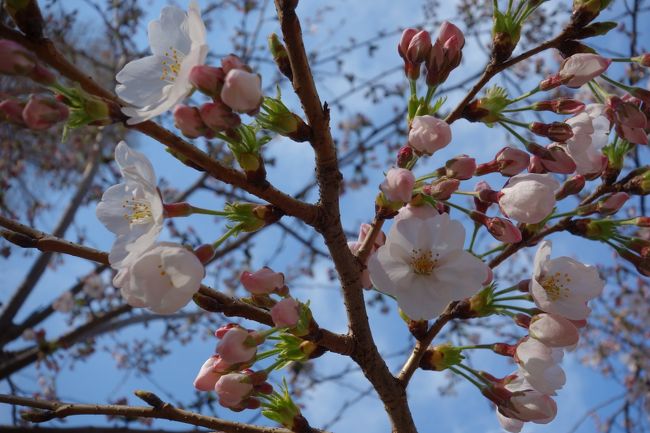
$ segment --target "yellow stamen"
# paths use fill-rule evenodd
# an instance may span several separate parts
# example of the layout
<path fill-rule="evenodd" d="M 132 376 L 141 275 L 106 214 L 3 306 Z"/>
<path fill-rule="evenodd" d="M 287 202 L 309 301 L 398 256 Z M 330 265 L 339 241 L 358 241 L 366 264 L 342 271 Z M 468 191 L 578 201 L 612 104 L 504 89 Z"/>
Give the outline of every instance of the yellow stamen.
<path fill-rule="evenodd" d="M 540 281 L 540 283 L 546 292 L 551 301 L 556 301 L 562 298 L 568 298 L 571 290 L 565 285 L 571 282 L 571 279 L 568 273 L 564 273 L 556 272 L 555 274 L 546 276 Z"/>
<path fill-rule="evenodd" d="M 141 199 L 134 199 L 130 200 L 128 199 L 124 201 L 122 206 L 125 211 L 123 216 L 132 224 L 144 224 L 152 222 L 153 217 L 150 204 L 148 201 Z"/>
<path fill-rule="evenodd" d="M 162 65 L 162 74 L 160 80 L 169 82 L 173 83 L 179 74 L 181 69 L 181 63 L 183 59 L 184 55 L 173 47 L 170 47 L 169 50 L 164 53 L 165 60 L 163 60 Z"/>
<path fill-rule="evenodd" d="M 423 251 L 419 249 L 414 249 L 411 254 L 411 260 L 410 265 L 413 271 L 414 272 L 419 275 L 431 275 L 437 264 L 438 260 L 439 253 L 435 253 L 435 258 L 431 251 Z"/>

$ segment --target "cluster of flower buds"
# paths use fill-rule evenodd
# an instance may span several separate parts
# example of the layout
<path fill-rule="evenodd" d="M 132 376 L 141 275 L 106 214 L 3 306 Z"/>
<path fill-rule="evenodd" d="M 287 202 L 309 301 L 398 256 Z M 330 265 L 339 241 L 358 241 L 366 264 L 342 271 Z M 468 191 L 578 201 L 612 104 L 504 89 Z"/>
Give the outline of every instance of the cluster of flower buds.
<path fill-rule="evenodd" d="M 458 66 L 462 58 L 462 51 L 465 41 L 463 33 L 454 25 L 446 21 L 441 24 L 437 38 L 433 43 L 429 32 L 408 27 L 403 33 L 398 46 L 398 52 L 404 61 L 405 75 L 411 80 L 416 81 L 420 76 L 422 65 L 426 67 L 426 84 L 431 87 L 437 86 L 445 81 L 452 70 Z"/>
<path fill-rule="evenodd" d="M 7 121 L 14 124 L 26 127 L 35 131 L 39 131 L 48 129 L 55 125 L 66 121 L 69 115 L 69 110 L 67 106 L 54 98 L 38 95 L 31 95 L 26 102 L 15 99 L 8 99 L 0 102 L 0 115 Z"/>
<path fill-rule="evenodd" d="M 194 66 L 190 72 L 189 81 L 199 91 L 212 98 L 212 102 L 205 103 L 198 108 L 180 104 L 173 110 L 175 126 L 188 138 L 196 138 L 202 136 L 210 138 L 217 132 L 232 130 L 241 124 L 241 119 L 237 113 L 256 114 L 262 103 L 261 78 L 236 56 L 231 54 L 222 59 L 220 67 L 201 65 Z"/>
<path fill-rule="evenodd" d="M 39 63 L 33 53 L 18 43 L 8 40 L 0 39 L 0 74 L 20 76 L 27 77 L 40 84 L 46 86 L 52 85 L 57 82 L 54 74 Z"/>

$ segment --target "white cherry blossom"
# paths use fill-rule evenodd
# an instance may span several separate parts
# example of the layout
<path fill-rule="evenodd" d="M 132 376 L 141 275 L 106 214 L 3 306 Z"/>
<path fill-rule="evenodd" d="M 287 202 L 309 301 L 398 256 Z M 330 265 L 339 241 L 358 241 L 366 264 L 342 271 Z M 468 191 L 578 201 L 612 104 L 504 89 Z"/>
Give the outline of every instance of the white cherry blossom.
<path fill-rule="evenodd" d="M 598 174 L 602 172 L 606 166 L 607 162 L 607 158 L 603 155 L 602 150 L 608 143 L 610 127 L 610 123 L 604 112 L 604 105 L 600 104 L 588 104 L 584 111 L 571 118 L 566 121 L 572 128 L 574 135 L 565 144 L 567 152 L 576 164 L 576 173 L 583 175 Z"/>
<path fill-rule="evenodd" d="M 527 337 L 522 342 L 518 344 L 516 351 L 516 359 L 520 367 L 520 373 L 535 390 L 547 395 L 555 395 L 557 390 L 561 389 L 565 383 L 566 379 L 565 373 L 559 364 L 563 357 L 563 353 L 562 349 L 549 347 L 536 339 Z"/>
<path fill-rule="evenodd" d="M 167 242 L 161 242 L 155 244 L 145 252 L 127 261 L 114 278 L 113 282 L 115 286 L 121 289 L 121 293 L 128 304 L 137 307 L 146 307 L 157 314 L 171 314 L 177 311 L 187 304 L 198 290 L 205 273 L 203 266 L 195 254 L 178 244 Z"/>
<path fill-rule="evenodd" d="M 581 320 L 586 319 L 591 311 L 587 304 L 589 300 L 599 296 L 603 289 L 604 283 L 595 267 L 582 264 L 574 259 L 566 256 L 550 259 L 552 243 L 548 241 L 541 242 L 535 257 L 533 277 L 530 284 L 530 292 L 537 306 L 545 312 L 557 314 L 572 320 Z"/>
<path fill-rule="evenodd" d="M 135 124 L 143 122 L 165 112 L 181 101 L 192 91 L 193 87 L 189 80 L 190 71 L 193 67 L 204 63 L 207 55 L 206 32 L 197 2 L 191 1 L 187 13 L 176 6 L 168 6 L 162 9 L 160 19 L 149 22 L 148 35 L 152 55 L 129 62 L 115 77 L 119 83 L 116 87 L 116 91 L 120 98 L 132 105 L 122 109 L 123 113 L 130 117 L 127 124 Z"/>
<path fill-rule="evenodd" d="M 506 390 L 512 393 L 507 406 L 502 406 L 498 408 L 497 416 L 500 423 L 507 431 L 515 433 L 519 431 L 523 426 L 523 422 L 531 422 L 539 424 L 546 424 L 552 421 L 555 417 L 557 413 L 557 406 L 554 400 L 549 396 L 534 389 L 534 388 L 518 370 L 510 377 L 508 382 L 505 386 Z"/>
<path fill-rule="evenodd" d="M 119 268 L 122 262 L 130 253 L 136 256 L 150 247 L 155 241 L 163 226 L 164 215 L 163 204 L 157 189 L 156 178 L 152 165 L 145 155 L 130 148 L 123 140 L 117 146 L 115 152 L 115 160 L 124 178 L 124 182 L 110 187 L 104 193 L 96 209 L 96 215 L 106 228 L 117 236 L 109 255 L 109 260 L 112 267 Z"/>
<path fill-rule="evenodd" d="M 394 297 L 405 314 L 414 319 L 430 319 L 439 315 L 449 302 L 471 296 L 481 289 L 482 283 L 488 277 L 488 268 L 483 262 L 463 249 L 465 231 L 461 223 L 450 219 L 448 214 L 440 214 L 427 219 L 416 216 L 405 216 L 394 223 L 387 237 L 386 243 L 370 259 L 368 264 L 371 280 L 377 289 Z"/>

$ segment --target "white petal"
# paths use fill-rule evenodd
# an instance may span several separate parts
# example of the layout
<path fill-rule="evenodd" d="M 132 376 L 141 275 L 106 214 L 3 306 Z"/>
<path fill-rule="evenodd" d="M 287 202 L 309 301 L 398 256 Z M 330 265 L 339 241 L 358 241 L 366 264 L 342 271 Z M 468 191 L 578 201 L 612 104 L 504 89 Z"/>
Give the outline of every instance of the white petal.
<path fill-rule="evenodd" d="M 431 286 L 426 277 L 416 275 L 409 286 L 399 288 L 397 295 L 398 304 L 404 313 L 410 318 L 414 320 L 427 320 L 439 316 L 443 311 L 449 301 L 442 300 L 436 296 L 435 291 Z"/>
<path fill-rule="evenodd" d="M 473 295 L 479 291 L 482 286 L 482 282 L 486 280 L 488 273 L 488 268 L 482 261 L 471 254 L 463 250 L 455 250 L 441 257 L 437 267 L 434 271 L 436 278 L 440 283 L 441 287 L 448 287 L 452 288 L 452 292 L 448 301 L 459 300 Z"/>
<path fill-rule="evenodd" d="M 188 16 L 185 11 L 175 6 L 167 6 L 162 9 L 159 20 L 150 21 L 148 28 L 148 36 L 151 49 L 154 54 L 162 56 L 172 48 L 174 48 L 183 54 L 187 54 L 190 50 L 191 43 L 188 26 Z"/>
<path fill-rule="evenodd" d="M 534 259 L 534 267 L 533 278 L 538 279 L 541 274 L 544 270 L 547 262 L 549 261 L 552 247 L 552 242 L 548 240 L 545 240 L 540 243 Z"/>
<path fill-rule="evenodd" d="M 496 413 L 499 423 L 503 429 L 511 433 L 519 433 L 523 427 L 524 422 L 516 419 L 506 417 L 497 410 Z"/>
<path fill-rule="evenodd" d="M 120 98 L 129 103 L 140 107 L 147 106 L 159 102 L 163 95 L 163 89 L 171 84 L 161 79 L 162 75 L 162 65 L 163 57 L 155 56 L 149 56 L 143 58 L 134 60 L 126 64 L 122 70 L 116 76 L 116 80 L 120 83 L 116 87 L 116 92 Z"/>
<path fill-rule="evenodd" d="M 142 182 L 147 183 L 155 189 L 157 182 L 155 172 L 151 163 L 147 157 L 144 154 L 129 147 L 125 141 L 121 141 L 117 146 L 115 152 L 115 159 L 124 177 L 131 178 L 136 182 L 141 180 Z"/>
<path fill-rule="evenodd" d="M 200 44 L 205 44 L 206 38 L 206 30 L 204 24 L 202 20 L 199 6 L 196 1 L 192 0 L 189 5 L 188 10 L 188 25 L 189 35 L 191 40 L 193 44 L 199 43 Z"/>
<path fill-rule="evenodd" d="M 125 234 L 129 232 L 131 227 L 130 220 L 125 216 L 125 212 L 122 206 L 125 200 L 132 198 L 132 192 L 128 187 L 126 183 L 122 183 L 112 186 L 107 189 L 102 196 L 101 201 L 97 204 L 96 211 L 96 216 L 106 227 L 110 231 L 116 234 Z"/>

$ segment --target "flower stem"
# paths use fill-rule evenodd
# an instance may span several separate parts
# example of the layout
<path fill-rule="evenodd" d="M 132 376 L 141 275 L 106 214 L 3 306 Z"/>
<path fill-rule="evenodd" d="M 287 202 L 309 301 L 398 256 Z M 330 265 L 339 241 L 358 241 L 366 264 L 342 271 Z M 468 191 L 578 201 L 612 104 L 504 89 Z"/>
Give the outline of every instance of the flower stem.
<path fill-rule="evenodd" d="M 217 211 L 198 207 L 192 206 L 191 207 L 191 212 L 194 214 L 202 214 L 220 216 L 227 216 L 228 214 L 227 212 L 221 211 Z"/>
<path fill-rule="evenodd" d="M 525 313 L 530 314 L 532 313 L 532 309 L 531 309 L 520 307 L 510 305 L 498 304 L 491 304 L 492 307 L 504 309 L 510 309 L 516 311 L 524 312 Z"/>
<path fill-rule="evenodd" d="M 484 386 L 478 382 L 462 371 L 450 365 L 449 369 L 453 372 L 463 377 L 471 383 L 481 390 L 485 387 Z"/>
<path fill-rule="evenodd" d="M 472 214 L 470 213 L 472 212 L 467 209 L 455 204 L 448 201 L 445 201 L 443 202 L 451 207 L 461 211 L 469 215 Z"/>
<path fill-rule="evenodd" d="M 525 139 L 512 128 L 509 126 L 504 122 L 500 121 L 499 124 L 505 128 L 509 132 L 513 135 L 525 146 L 528 144 L 528 141 Z"/>
<path fill-rule="evenodd" d="M 492 254 L 499 251 L 503 250 L 506 246 L 507 245 L 503 244 L 488 251 L 484 253 L 478 255 L 479 258 L 483 258 L 488 255 Z"/>
<path fill-rule="evenodd" d="M 528 92 L 525 93 L 516 98 L 512 99 L 508 101 L 508 105 L 518 102 L 531 96 L 535 94 L 540 91 L 540 89 L 538 85 L 537 87 Z"/>
<path fill-rule="evenodd" d="M 458 346 L 456 346 L 456 348 L 461 350 L 476 349 L 488 349 L 492 350 L 493 346 L 493 344 L 482 344 L 478 345 Z M 457 365 L 462 366 L 462 363 Z"/>
<path fill-rule="evenodd" d="M 493 293 L 493 297 L 519 290 L 518 289 L 518 285 L 515 285 L 508 288 L 497 291 Z"/>
<path fill-rule="evenodd" d="M 493 302 L 505 301 L 510 300 L 525 300 L 530 301 L 531 299 L 530 295 L 524 294 L 525 295 L 520 295 L 514 296 L 504 297 L 496 299 L 493 299 Z"/>
<path fill-rule="evenodd" d="M 228 231 L 213 243 L 213 247 L 216 249 L 227 240 L 230 236 L 235 235 L 241 230 L 241 224 L 237 224 L 229 229 Z"/>
<path fill-rule="evenodd" d="M 457 364 L 459 368 L 460 367 L 472 374 L 476 377 L 481 381 L 491 386 L 491 382 L 487 379 L 478 373 L 477 371 L 470 367 L 461 363 Z M 490 348 L 493 346 L 489 344 Z"/>
<path fill-rule="evenodd" d="M 468 250 L 468 252 L 473 253 L 473 249 L 477 235 L 478 231 L 480 227 L 480 224 L 476 223 L 475 223 L 471 238 L 470 243 Z"/>

